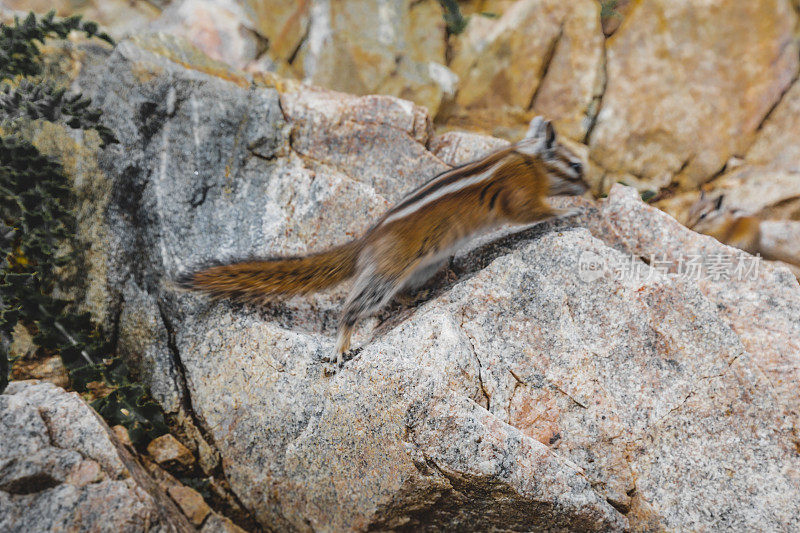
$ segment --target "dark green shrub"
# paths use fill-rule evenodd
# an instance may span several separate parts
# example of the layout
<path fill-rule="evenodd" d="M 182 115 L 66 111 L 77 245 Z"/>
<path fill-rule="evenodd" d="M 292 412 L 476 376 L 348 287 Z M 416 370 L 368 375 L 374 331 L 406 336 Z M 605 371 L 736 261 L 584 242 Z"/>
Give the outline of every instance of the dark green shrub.
<path fill-rule="evenodd" d="M 9 369 L 7 341 L 16 325 L 21 322 L 31 333 L 38 350 L 59 354 L 69 373 L 72 388 L 82 392 L 100 389 L 108 393 L 92 402 L 93 407 L 111 424 L 122 424 L 127 428 L 134 443 L 141 444 L 167 431 L 163 414 L 141 385 L 131 381 L 126 364 L 113 354 L 108 335 L 92 321 L 88 313 L 76 313 L 74 302 L 54 296 L 63 268 L 75 263 L 80 245 L 75 236 L 76 223 L 72 211 L 76 204 L 75 195 L 60 163 L 40 153 L 36 147 L 18 135 L 0 136 L 0 252 L 4 260 L 0 267 L 0 331 L 3 337 L 0 349 L 0 393 L 6 387 Z M 32 13 L 21 23 L 17 19 L 14 26 L 0 26 L 0 78 L 17 83 L 14 88 L 7 82 L 0 90 L 0 122 L 6 130 L 14 131 L 19 122 L 40 119 L 63 122 L 73 128 L 97 130 L 104 145 L 115 142 L 114 134 L 100 123 L 101 112 L 90 107 L 90 100 L 43 81 L 24 78 L 41 74 L 41 56 L 36 43 L 51 37 L 64 38 L 72 29 L 112 42 L 106 34 L 98 34 L 98 25 L 72 17 L 56 22 L 52 12 L 38 20 Z"/>

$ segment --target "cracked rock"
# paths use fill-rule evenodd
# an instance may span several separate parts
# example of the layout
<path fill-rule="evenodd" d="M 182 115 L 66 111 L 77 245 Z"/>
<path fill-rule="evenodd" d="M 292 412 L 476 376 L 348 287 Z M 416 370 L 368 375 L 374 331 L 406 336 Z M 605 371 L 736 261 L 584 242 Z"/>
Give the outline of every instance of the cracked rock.
<path fill-rule="evenodd" d="M 607 43 L 607 84 L 597 122 L 590 139 L 591 157 L 608 172 L 606 189 L 618 180 L 636 181 L 638 187 L 657 190 L 675 180 L 685 189 L 696 187 L 716 174 L 731 156 L 743 154 L 754 140 L 757 129 L 798 73 L 797 15 L 788 0 L 761 0 L 749 2 L 709 1 L 698 4 L 690 0 L 654 0 L 635 4 L 627 14 L 624 23 Z"/>
<path fill-rule="evenodd" d="M 449 124 L 478 127 L 515 139 L 521 137 L 534 114 L 543 114 L 554 121 L 561 134 L 582 141 L 597 110 L 589 109 L 602 92 L 603 81 L 604 39 L 600 23 L 599 4 L 591 0 L 582 0 L 566 3 L 555 0 L 523 0 L 510 5 L 496 21 L 474 14 L 464 33 L 454 38 L 454 57 L 449 67 L 462 79 L 455 103 L 467 112 L 444 118 Z"/>
<path fill-rule="evenodd" d="M 0 529 L 9 532 L 76 530 L 136 532 L 159 529 L 171 523 L 162 515 L 155 500 L 132 476 L 119 454 L 104 423 L 75 393 L 68 393 L 49 383 L 30 381 L 12 382 L 0 399 L 0 432 L 3 442 L 3 452 L 0 458 Z"/>

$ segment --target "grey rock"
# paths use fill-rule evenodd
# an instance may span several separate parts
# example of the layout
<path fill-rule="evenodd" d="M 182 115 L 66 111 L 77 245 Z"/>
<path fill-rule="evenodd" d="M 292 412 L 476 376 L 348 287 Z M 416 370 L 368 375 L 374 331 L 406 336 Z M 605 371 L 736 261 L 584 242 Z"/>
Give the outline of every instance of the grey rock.
<path fill-rule="evenodd" d="M 3 442 L 3 452 L 0 458 L 0 530 L 13 532 L 72 530 L 118 532 L 158 531 L 166 527 L 176 530 L 163 516 L 154 498 L 134 479 L 115 446 L 104 423 L 75 393 L 68 393 L 48 382 L 12 382 L 0 399 L 0 432 Z"/>
<path fill-rule="evenodd" d="M 787 268 L 773 267 L 739 250 L 722 244 L 710 237 L 697 234 L 685 228 L 667 215 L 645 206 L 632 189 L 615 186 L 603 208 L 603 228 L 593 225 L 595 234 L 604 234 L 611 244 L 636 256 L 661 259 L 660 269 L 673 273 L 686 272 L 693 258 L 701 258 L 699 271 L 693 275 L 699 289 L 718 309 L 720 316 L 740 338 L 744 347 L 750 354 L 759 373 L 764 373 L 776 395 L 776 402 L 784 405 L 788 415 L 783 421 L 796 428 L 800 422 L 800 398 L 794 385 L 800 377 L 800 304 L 797 281 Z"/>
<path fill-rule="evenodd" d="M 50 445 L 58 448 L 78 450 L 84 457 L 96 461 L 111 478 L 118 478 L 124 475 L 126 469 L 110 440 L 104 425 L 75 393 L 67 394 L 61 389 L 47 383 L 28 385 L 24 382 L 14 382 L 7 390 L 7 395 L 13 395 L 12 404 L 25 403 L 40 416 L 46 428 L 46 434 Z M 43 425 L 35 424 L 36 431 L 41 431 Z"/>
<path fill-rule="evenodd" d="M 286 117 L 292 124 L 292 148 L 300 154 L 334 167 L 356 180 L 368 185 L 381 195 L 395 201 L 405 192 L 415 187 L 425 178 L 448 169 L 424 147 L 430 136 L 430 119 L 424 109 L 398 98 L 382 96 L 357 97 L 310 88 L 282 95 L 281 104 Z"/>
<path fill-rule="evenodd" d="M 452 131 L 433 138 L 429 144 L 429 150 L 447 164 L 453 166 L 477 159 L 492 151 L 508 145 L 508 141 L 489 136 L 472 133 Z"/>
<path fill-rule="evenodd" d="M 788 269 L 776 268 L 745 253 L 688 230 L 667 215 L 642 203 L 634 190 L 616 185 L 601 208 L 602 218 L 589 224 L 593 232 L 604 235 L 611 244 L 633 255 L 659 261 L 657 269 L 693 283 L 738 340 L 742 349 L 721 376 L 699 373 L 702 386 L 694 390 L 685 403 L 662 420 L 646 435 L 643 446 L 654 445 L 651 457 L 632 467 L 637 474 L 637 491 L 651 503 L 660 501 L 665 523 L 670 527 L 701 528 L 705 524 L 717 524 L 739 530 L 762 527 L 788 531 L 797 527 L 800 511 L 797 502 L 786 499 L 788 494 L 795 494 L 800 486 L 795 437 L 800 419 L 800 401 L 795 384 L 800 376 L 800 287 Z M 668 452 L 666 442 L 686 439 L 688 446 Z M 699 256 L 701 268 L 696 272 L 687 271 L 686 266 Z M 715 510 L 695 507 L 699 497 Z M 697 320 L 696 328 L 706 328 L 705 322 Z M 686 349 L 681 335 L 679 349 Z M 635 456 L 641 455 L 637 444 Z"/>
<path fill-rule="evenodd" d="M 119 343 L 119 354 L 135 368 L 140 369 L 141 373 L 140 379 L 147 385 L 151 394 L 167 413 L 177 413 L 180 409 L 183 398 L 183 378 L 173 359 L 169 343 L 169 333 L 157 302 L 152 295 L 138 287 L 130 278 L 123 289 L 121 311 L 118 319 Z"/>

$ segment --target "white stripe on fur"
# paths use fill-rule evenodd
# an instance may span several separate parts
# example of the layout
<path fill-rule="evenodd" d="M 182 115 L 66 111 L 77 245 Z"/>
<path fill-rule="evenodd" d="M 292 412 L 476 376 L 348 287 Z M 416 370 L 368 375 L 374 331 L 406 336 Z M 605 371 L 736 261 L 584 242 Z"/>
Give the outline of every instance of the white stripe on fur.
<path fill-rule="evenodd" d="M 459 191 L 465 188 L 490 179 L 503 161 L 500 161 L 485 171 L 472 177 L 465 177 L 451 184 L 424 196 L 410 205 L 391 215 L 385 219 L 381 224 L 384 225 L 407 216 L 419 210 L 423 207 L 445 196 Z"/>

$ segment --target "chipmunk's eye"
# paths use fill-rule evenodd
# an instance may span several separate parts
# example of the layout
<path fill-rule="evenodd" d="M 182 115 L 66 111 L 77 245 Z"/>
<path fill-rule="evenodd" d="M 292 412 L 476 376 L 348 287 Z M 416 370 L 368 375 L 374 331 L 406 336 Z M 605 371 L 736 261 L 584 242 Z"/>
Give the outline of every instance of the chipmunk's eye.
<path fill-rule="evenodd" d="M 582 172 L 582 164 L 579 162 L 571 162 L 570 165 L 571 169 L 575 171 L 576 173 L 581 174 Z"/>

